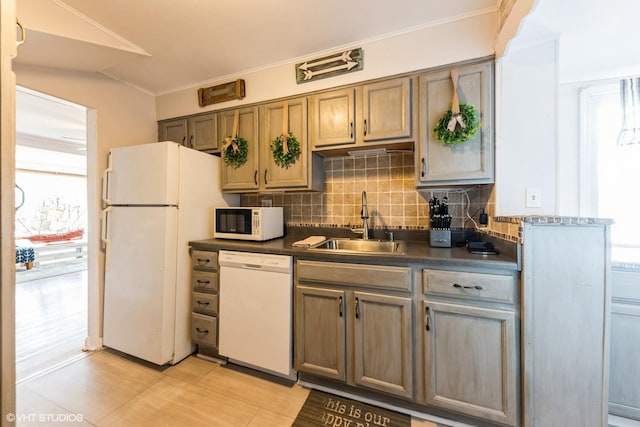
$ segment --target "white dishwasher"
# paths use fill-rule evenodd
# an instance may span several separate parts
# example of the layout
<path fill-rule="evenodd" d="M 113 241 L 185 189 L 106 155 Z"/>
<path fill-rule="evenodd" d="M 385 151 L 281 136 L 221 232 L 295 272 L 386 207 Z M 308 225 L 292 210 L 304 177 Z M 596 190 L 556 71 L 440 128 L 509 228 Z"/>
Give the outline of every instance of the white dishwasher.
<path fill-rule="evenodd" d="M 219 353 L 231 362 L 292 379 L 297 378 L 292 366 L 292 323 L 293 299 L 292 260 L 290 256 L 229 251 L 221 250 L 218 259 L 220 267 L 219 300 Z"/>

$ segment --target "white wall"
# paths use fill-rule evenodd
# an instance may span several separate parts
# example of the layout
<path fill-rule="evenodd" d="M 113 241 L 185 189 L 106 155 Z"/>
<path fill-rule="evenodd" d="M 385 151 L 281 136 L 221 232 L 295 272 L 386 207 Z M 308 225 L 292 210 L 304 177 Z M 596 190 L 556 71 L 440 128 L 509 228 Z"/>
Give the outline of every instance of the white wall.
<path fill-rule="evenodd" d="M 89 340 L 86 345 L 91 348 L 99 346 L 97 339 L 101 336 L 102 296 L 104 269 L 103 257 L 99 237 L 100 233 L 101 189 L 101 175 L 107 164 L 108 148 L 157 141 L 157 128 L 155 114 L 155 100 L 152 96 L 97 73 L 81 73 L 30 66 L 22 64 L 13 64 L 18 85 L 89 107 L 87 125 L 89 134 L 87 156 L 88 225 L 89 277 Z"/>
<path fill-rule="evenodd" d="M 358 43 L 343 49 L 362 47 L 364 54 L 364 70 L 341 76 L 296 85 L 295 76 L 295 64 L 307 60 L 343 50 L 338 48 L 329 52 L 310 53 L 307 57 L 249 72 L 199 84 L 182 90 L 158 96 L 157 101 L 157 116 L 159 120 L 207 111 L 269 100 L 338 86 L 447 64 L 492 55 L 494 51 L 497 17 L 495 11 L 450 22 L 446 22 L 385 38 Z M 240 78 L 245 79 L 247 96 L 242 100 L 223 103 L 201 108 L 197 102 L 197 89 L 231 81 Z"/>
<path fill-rule="evenodd" d="M 556 148 L 557 90 L 557 41 L 552 40 L 511 51 L 497 61 L 496 94 L 496 214 L 500 216 L 507 215 L 536 215 L 557 213 L 556 192 L 557 155 Z M 538 208 L 526 207 L 525 192 L 527 188 L 541 189 L 542 206 Z"/>

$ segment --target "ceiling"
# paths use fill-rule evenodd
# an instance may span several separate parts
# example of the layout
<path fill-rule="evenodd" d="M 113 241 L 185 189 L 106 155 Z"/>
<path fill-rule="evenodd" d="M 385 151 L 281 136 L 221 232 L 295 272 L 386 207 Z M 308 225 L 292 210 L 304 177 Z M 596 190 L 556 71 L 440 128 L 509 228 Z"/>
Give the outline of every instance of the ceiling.
<path fill-rule="evenodd" d="M 293 2 L 289 0 L 238 0 L 226 1 L 182 0 L 178 1 L 160 0 L 17 0 L 18 15 L 27 32 L 27 43 L 20 47 L 17 62 L 83 71 L 100 72 L 157 95 L 280 63 L 378 38 L 382 38 L 474 14 L 497 10 L 500 0 L 322 0 Z"/>

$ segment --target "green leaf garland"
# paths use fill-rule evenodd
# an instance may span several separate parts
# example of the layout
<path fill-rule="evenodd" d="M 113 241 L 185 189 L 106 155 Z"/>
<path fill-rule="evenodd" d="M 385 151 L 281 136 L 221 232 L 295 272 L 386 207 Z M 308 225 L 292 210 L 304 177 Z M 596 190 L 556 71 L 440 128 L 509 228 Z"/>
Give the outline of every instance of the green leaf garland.
<path fill-rule="evenodd" d="M 292 164 L 296 162 L 300 155 L 300 144 L 294 135 L 290 131 L 286 137 L 287 139 L 288 153 L 284 153 L 283 148 L 283 139 L 284 135 L 277 137 L 271 142 L 270 147 L 274 161 L 279 167 L 287 168 Z"/>
<path fill-rule="evenodd" d="M 476 110 L 472 104 L 460 103 L 460 113 L 465 127 L 457 123 L 454 130 L 452 131 L 447 128 L 450 121 L 454 116 L 452 109 L 445 112 L 438 122 L 435 128 L 433 129 L 436 139 L 448 145 L 452 146 L 456 144 L 462 143 L 470 139 L 477 134 L 479 123 Z"/>
<path fill-rule="evenodd" d="M 238 168 L 239 167 L 246 163 L 248 154 L 248 144 L 247 140 L 239 136 L 231 140 L 237 145 L 237 150 L 234 149 L 233 143 L 227 145 L 226 149 L 223 150 L 223 158 L 224 162 L 234 168 Z M 222 140 L 223 148 L 226 144 L 226 140 Z"/>

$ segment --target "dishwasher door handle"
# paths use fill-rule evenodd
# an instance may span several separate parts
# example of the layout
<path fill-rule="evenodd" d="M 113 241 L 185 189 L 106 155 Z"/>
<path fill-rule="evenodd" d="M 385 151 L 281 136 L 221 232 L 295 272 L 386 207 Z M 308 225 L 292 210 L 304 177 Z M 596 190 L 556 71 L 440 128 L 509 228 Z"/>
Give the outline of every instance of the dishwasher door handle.
<path fill-rule="evenodd" d="M 260 270 L 264 267 L 262 265 L 256 264 L 244 264 L 239 268 L 246 269 L 256 270 Z"/>

